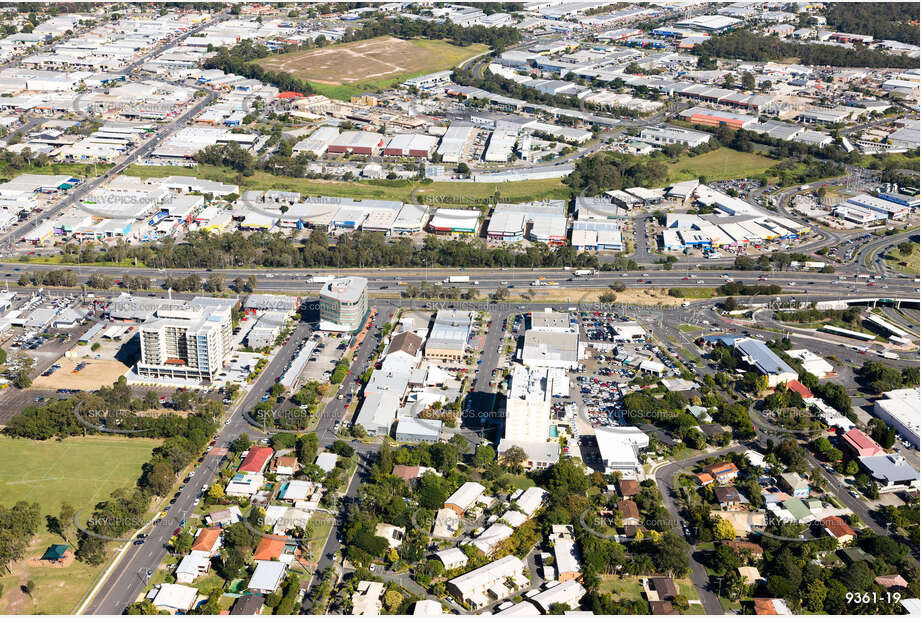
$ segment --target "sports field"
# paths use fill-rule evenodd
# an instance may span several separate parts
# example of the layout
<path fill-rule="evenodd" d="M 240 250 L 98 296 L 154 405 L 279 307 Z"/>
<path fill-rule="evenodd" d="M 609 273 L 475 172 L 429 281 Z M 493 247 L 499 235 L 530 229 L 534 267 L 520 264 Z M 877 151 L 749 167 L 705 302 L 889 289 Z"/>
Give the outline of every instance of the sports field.
<path fill-rule="evenodd" d="M 255 61 L 266 70 L 288 73 L 295 77 L 309 81 L 317 93 L 340 99 L 347 100 L 353 95 L 369 90 L 384 89 L 408 78 L 451 68 L 469 58 L 488 51 L 488 47 L 481 44 L 473 44 L 466 47 L 457 46 L 445 41 L 421 39 L 405 40 L 392 37 L 379 37 L 371 39 L 310 50 L 300 51 L 266 57 Z"/>
<path fill-rule="evenodd" d="M 116 487 L 133 487 L 141 472 L 141 465 L 150 458 L 152 449 L 160 443 L 156 439 L 92 436 L 84 438 L 70 438 L 63 440 L 38 441 L 0 437 L 0 505 L 9 506 L 20 500 L 39 503 L 43 514 L 57 514 L 63 501 L 69 502 L 78 509 L 92 506 L 109 495 Z"/>
<path fill-rule="evenodd" d="M 160 441 L 151 439 L 99 436 L 61 440 L 37 441 L 0 437 L 0 505 L 9 506 L 20 500 L 39 503 L 43 515 L 57 516 L 62 502 L 68 502 L 87 515 L 96 503 L 106 498 L 117 488 L 134 486 L 142 467 Z M 37 560 L 50 544 L 65 542 L 60 536 L 50 533 L 43 524 L 25 552 L 25 559 L 14 564 L 11 572 L 4 571 L 0 577 L 3 593 L 0 599 L 0 614 L 70 614 L 104 566 L 91 566 L 81 561 L 72 561 L 61 567 Z M 29 595 L 21 589 L 29 580 L 35 583 L 35 589 Z"/>

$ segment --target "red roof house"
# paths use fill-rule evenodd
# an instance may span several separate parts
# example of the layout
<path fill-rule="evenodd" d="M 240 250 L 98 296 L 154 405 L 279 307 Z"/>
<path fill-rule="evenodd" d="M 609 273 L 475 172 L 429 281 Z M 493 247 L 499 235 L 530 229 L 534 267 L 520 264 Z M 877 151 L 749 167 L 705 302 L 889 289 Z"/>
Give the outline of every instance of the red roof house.
<path fill-rule="evenodd" d="M 797 380 L 792 380 L 786 383 L 786 388 L 791 391 L 798 393 L 804 400 L 809 399 L 815 397 L 812 393 L 807 387 Z"/>
<path fill-rule="evenodd" d="M 264 535 L 261 539 L 253 555 L 253 560 L 279 560 L 284 551 L 288 537 L 276 535 Z"/>
<path fill-rule="evenodd" d="M 261 473 L 265 468 L 274 453 L 273 449 L 269 447 L 252 447 L 238 469 L 238 471 L 242 472 Z"/>
<path fill-rule="evenodd" d="M 215 555 L 220 547 L 221 532 L 221 528 L 217 527 L 207 527 L 200 530 L 191 548 L 192 551 L 202 551 L 207 552 L 211 556 Z"/>
<path fill-rule="evenodd" d="M 831 536 L 837 539 L 839 544 L 844 544 L 854 539 L 856 534 L 852 528 L 841 518 L 837 516 L 829 516 L 822 519 L 821 521 L 827 533 Z"/>

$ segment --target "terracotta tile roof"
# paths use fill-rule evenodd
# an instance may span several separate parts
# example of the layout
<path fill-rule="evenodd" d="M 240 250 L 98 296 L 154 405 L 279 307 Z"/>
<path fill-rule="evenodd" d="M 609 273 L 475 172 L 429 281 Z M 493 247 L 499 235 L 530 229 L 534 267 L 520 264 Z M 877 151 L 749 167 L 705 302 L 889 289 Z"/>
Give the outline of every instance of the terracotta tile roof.
<path fill-rule="evenodd" d="M 850 535 L 852 537 L 856 535 L 853 529 L 841 518 L 837 516 L 828 516 L 821 520 L 827 531 L 836 538 L 839 538 Z"/>
<path fill-rule="evenodd" d="M 191 551 L 204 551 L 210 553 L 214 551 L 215 544 L 217 543 L 221 535 L 221 528 L 214 527 L 212 528 L 202 528 L 191 547 Z"/>
<path fill-rule="evenodd" d="M 267 535 L 262 537 L 253 555 L 253 560 L 276 560 L 282 555 L 287 539 L 285 536 Z"/>

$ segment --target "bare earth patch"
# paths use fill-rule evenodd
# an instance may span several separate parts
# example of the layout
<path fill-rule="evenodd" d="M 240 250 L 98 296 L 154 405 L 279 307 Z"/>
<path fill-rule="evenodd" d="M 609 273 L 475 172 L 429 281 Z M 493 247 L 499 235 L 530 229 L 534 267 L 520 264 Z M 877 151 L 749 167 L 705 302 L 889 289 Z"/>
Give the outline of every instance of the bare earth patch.
<path fill-rule="evenodd" d="M 74 373 L 77 361 L 63 356 L 57 361 L 63 366 L 50 376 L 39 376 L 33 382 L 33 389 L 54 390 L 62 388 L 90 391 L 95 390 L 103 386 L 110 386 L 122 375 L 128 371 L 128 366 L 116 360 L 82 358 L 79 362 L 85 362 L 86 366 L 81 371 Z"/>

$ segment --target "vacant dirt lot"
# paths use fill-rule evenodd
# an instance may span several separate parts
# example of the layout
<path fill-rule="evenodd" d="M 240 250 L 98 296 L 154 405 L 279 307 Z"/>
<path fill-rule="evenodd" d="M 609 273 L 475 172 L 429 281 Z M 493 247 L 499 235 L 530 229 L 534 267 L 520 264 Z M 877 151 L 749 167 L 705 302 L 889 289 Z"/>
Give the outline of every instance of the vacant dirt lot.
<path fill-rule="evenodd" d="M 122 375 L 128 371 L 128 366 L 116 360 L 94 359 L 83 358 L 80 362 L 85 362 L 86 366 L 81 371 L 74 373 L 77 362 L 73 359 L 63 357 L 56 361 L 63 366 L 50 376 L 39 376 L 33 380 L 33 388 L 54 390 L 64 388 L 90 391 L 95 390 L 103 386 L 110 386 Z"/>
<path fill-rule="evenodd" d="M 258 64 L 269 70 L 289 73 L 294 76 L 322 84 L 333 85 L 351 84 L 357 82 L 371 82 L 400 76 L 449 68 L 466 58 L 482 52 L 486 47 L 477 45 L 461 48 L 442 41 L 414 40 L 409 41 L 390 37 L 381 37 L 372 39 L 312 50 L 284 54 L 259 60 Z"/>

